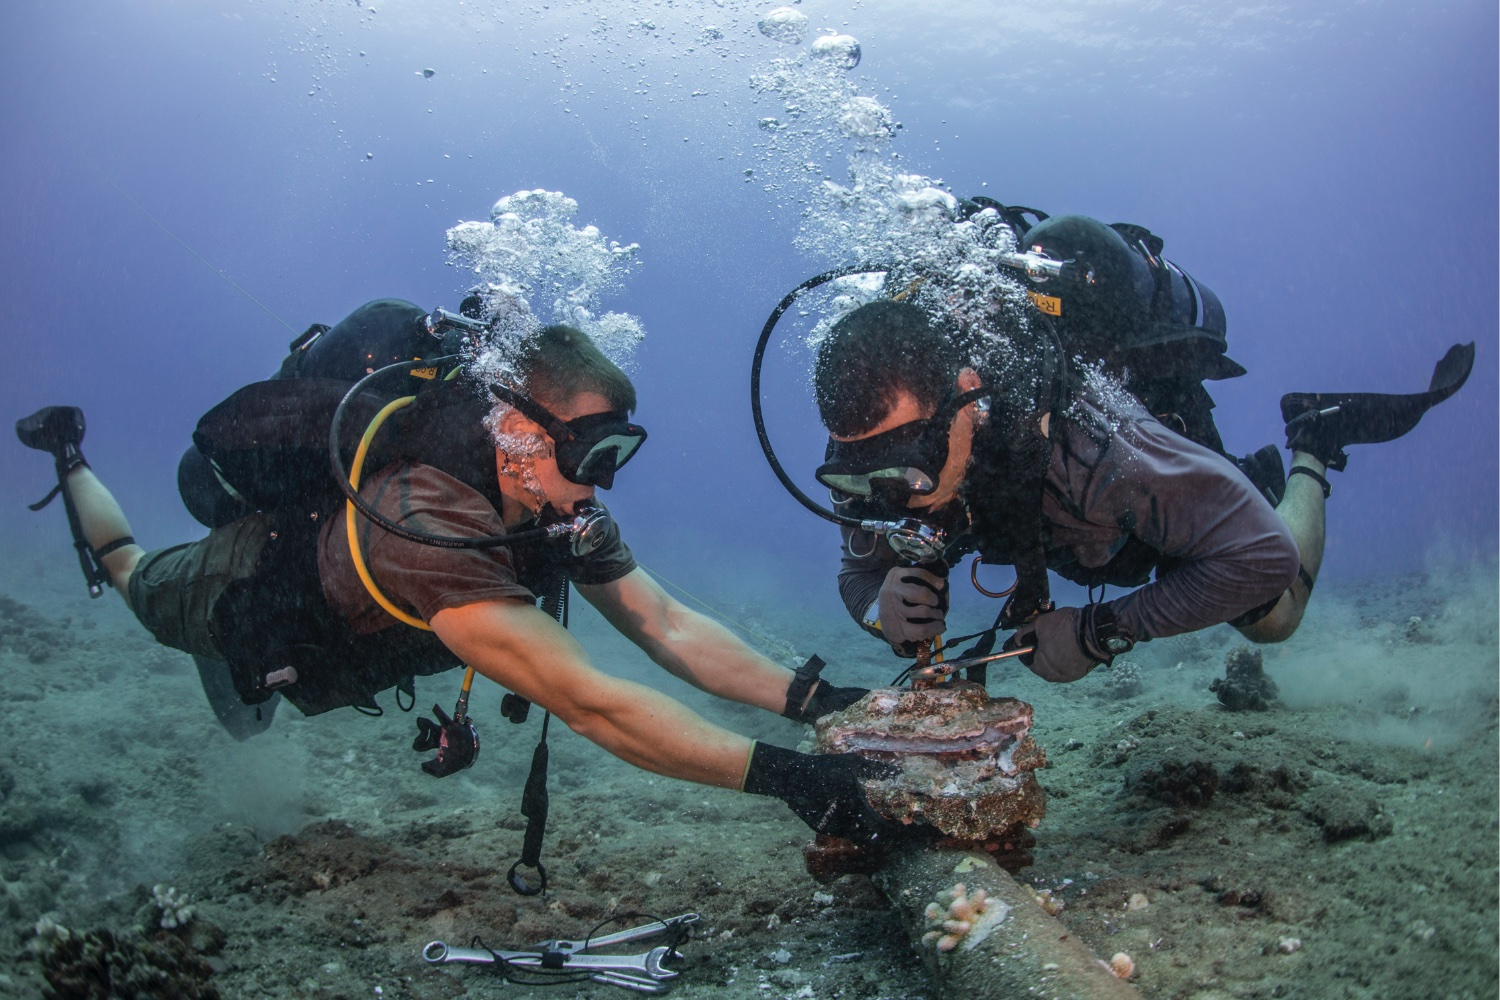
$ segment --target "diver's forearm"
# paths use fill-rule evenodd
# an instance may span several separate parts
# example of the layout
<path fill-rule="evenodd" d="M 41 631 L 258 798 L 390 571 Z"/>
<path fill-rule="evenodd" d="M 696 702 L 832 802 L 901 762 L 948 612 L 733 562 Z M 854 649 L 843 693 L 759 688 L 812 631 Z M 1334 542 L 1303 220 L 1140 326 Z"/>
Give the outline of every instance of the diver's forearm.
<path fill-rule="evenodd" d="M 721 625 L 695 612 L 685 611 L 674 624 L 668 638 L 648 650 L 654 661 L 673 674 L 700 689 L 719 697 L 779 713 L 785 708 L 786 690 L 792 679 L 792 672 L 752 650 Z"/>

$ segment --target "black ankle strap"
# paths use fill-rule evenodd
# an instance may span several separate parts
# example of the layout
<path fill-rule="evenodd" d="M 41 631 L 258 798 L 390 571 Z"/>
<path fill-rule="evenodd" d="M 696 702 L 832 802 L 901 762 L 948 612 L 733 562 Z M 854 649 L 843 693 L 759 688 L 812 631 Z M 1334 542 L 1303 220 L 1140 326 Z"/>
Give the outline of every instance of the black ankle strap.
<path fill-rule="evenodd" d="M 1325 477 L 1309 467 L 1299 465 L 1295 465 L 1289 470 L 1287 478 L 1290 479 L 1292 475 L 1302 474 L 1312 479 L 1321 487 L 1325 500 L 1331 496 L 1331 485 Z"/>

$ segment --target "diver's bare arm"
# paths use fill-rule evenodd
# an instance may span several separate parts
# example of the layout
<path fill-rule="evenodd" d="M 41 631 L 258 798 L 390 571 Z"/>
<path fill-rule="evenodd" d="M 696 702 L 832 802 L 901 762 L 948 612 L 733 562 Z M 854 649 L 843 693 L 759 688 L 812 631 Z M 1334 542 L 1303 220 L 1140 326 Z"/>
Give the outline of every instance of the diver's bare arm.
<path fill-rule="evenodd" d="M 482 675 L 552 712 L 571 729 L 628 763 L 670 777 L 736 789 L 740 786 L 752 744 L 749 739 L 710 724 L 674 700 L 647 687 L 605 674 L 594 668 L 579 643 L 547 615 L 529 604 L 511 600 L 482 601 L 440 611 L 431 617 L 432 628 L 448 648 Z"/>
<path fill-rule="evenodd" d="M 687 608 L 667 594 L 645 571 L 638 567 L 624 577 L 609 584 L 579 586 L 579 592 L 621 632 L 643 649 L 658 665 L 691 684 L 717 696 L 779 713 L 785 708 L 787 691 L 793 672 L 755 652 L 718 623 Z"/>

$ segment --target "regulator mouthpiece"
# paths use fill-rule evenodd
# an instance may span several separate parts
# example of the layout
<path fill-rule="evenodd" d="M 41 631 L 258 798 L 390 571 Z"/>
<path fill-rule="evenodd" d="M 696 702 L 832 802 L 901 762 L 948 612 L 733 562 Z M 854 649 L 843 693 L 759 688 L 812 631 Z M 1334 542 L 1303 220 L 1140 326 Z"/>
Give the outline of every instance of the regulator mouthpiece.
<path fill-rule="evenodd" d="M 929 563 L 939 560 L 947 545 L 947 539 L 944 531 L 925 522 L 910 517 L 893 521 L 883 521 L 869 520 L 860 522 L 860 529 L 884 537 L 892 549 L 902 558 L 915 563 Z"/>
<path fill-rule="evenodd" d="M 568 539 L 570 553 L 575 557 L 586 556 L 598 548 L 607 539 L 613 520 L 607 511 L 598 507 L 581 507 L 572 518 L 546 526 L 545 530 L 548 539 Z"/>

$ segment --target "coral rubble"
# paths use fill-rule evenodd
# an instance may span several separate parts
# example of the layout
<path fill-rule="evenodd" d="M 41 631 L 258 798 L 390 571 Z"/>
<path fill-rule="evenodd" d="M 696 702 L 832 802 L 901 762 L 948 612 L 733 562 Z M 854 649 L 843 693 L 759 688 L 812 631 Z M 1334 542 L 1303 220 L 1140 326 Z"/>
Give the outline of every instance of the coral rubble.
<path fill-rule="evenodd" d="M 135 931 L 116 933 L 106 929 L 75 933 L 50 922 L 39 923 L 35 947 L 48 987 L 42 994 L 48 1000 L 153 1000 L 170 997 L 176 1000 L 218 1000 L 220 993 L 210 981 L 212 969 L 187 942 L 165 930 L 146 935 Z"/>
<path fill-rule="evenodd" d="M 1170 806 L 1205 806 L 1211 801 L 1220 783 L 1220 776 L 1213 764 L 1202 761 L 1192 761 L 1185 764 L 1166 760 L 1157 766 L 1149 767 L 1133 779 L 1127 781 L 1127 789 L 1131 792 Z"/>
<path fill-rule="evenodd" d="M 1261 651 L 1248 646 L 1231 650 L 1225 659 L 1225 677 L 1213 681 L 1210 686 L 1221 704 L 1229 711 L 1266 711 L 1277 698 L 1279 693 L 1276 684 L 1264 674 Z"/>

